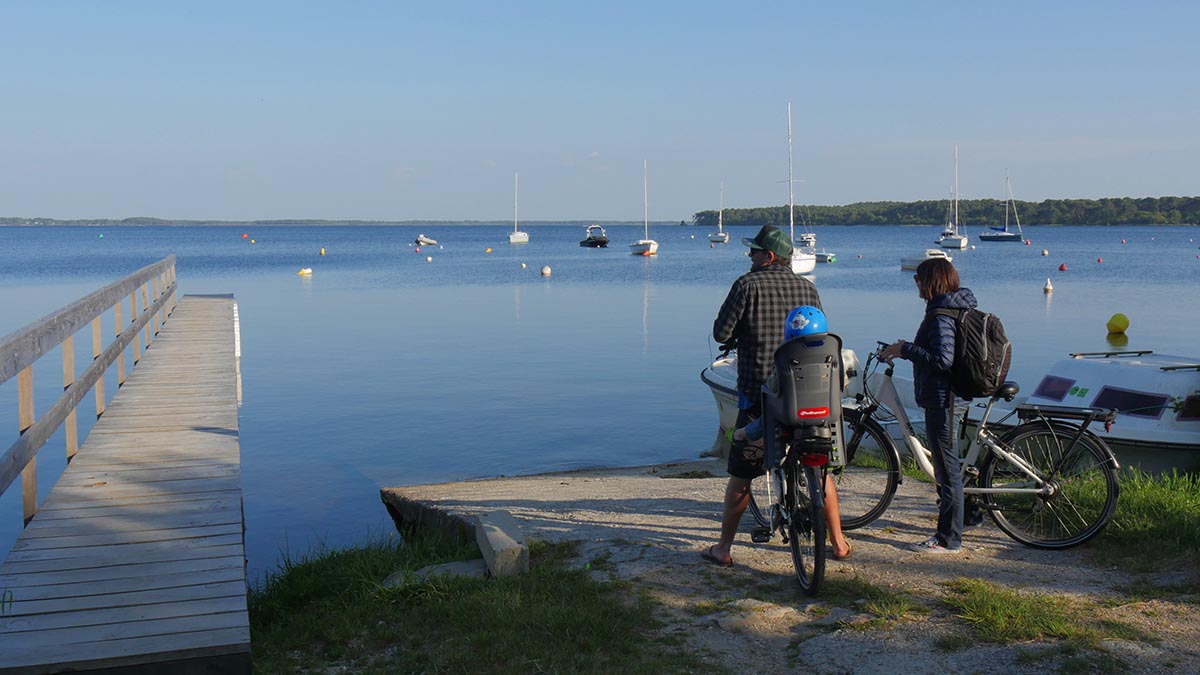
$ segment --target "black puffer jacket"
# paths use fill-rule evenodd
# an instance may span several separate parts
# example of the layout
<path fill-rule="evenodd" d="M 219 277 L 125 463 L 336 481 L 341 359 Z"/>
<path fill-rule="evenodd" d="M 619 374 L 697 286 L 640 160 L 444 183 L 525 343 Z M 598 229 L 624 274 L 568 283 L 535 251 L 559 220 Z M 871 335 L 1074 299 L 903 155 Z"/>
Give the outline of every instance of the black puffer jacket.
<path fill-rule="evenodd" d="M 940 295 L 928 301 L 925 315 L 912 342 L 905 342 L 902 348 L 902 357 L 913 362 L 914 392 L 916 403 L 923 408 L 948 407 L 952 404 L 954 396 L 951 390 L 949 370 L 953 364 L 955 351 L 955 320 L 953 316 L 937 315 L 936 310 L 942 308 L 973 308 L 977 306 L 976 298 L 968 288 L 960 288 L 955 291 Z"/>

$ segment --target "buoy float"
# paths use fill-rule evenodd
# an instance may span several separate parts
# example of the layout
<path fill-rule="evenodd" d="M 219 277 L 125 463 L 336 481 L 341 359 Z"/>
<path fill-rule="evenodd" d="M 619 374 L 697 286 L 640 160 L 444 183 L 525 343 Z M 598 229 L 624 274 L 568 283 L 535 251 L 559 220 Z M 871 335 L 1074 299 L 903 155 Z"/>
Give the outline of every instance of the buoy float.
<path fill-rule="evenodd" d="M 1106 322 L 1106 327 L 1109 333 L 1123 334 L 1126 331 L 1130 324 L 1128 317 L 1122 313 L 1116 313 Z"/>
<path fill-rule="evenodd" d="M 521 266 L 521 269 L 525 269 L 527 268 L 527 264 L 523 262 L 522 262 L 520 266 Z"/>
<path fill-rule="evenodd" d="M 1126 240 L 1124 239 L 1122 239 L 1121 242 L 1122 244 L 1126 244 Z"/>
<path fill-rule="evenodd" d="M 1103 263 L 1103 259 L 1099 257 L 1097 259 L 1097 263 Z"/>
<path fill-rule="evenodd" d="M 541 276 L 547 277 L 551 275 L 552 271 L 550 266 L 546 265 L 541 268 Z"/>
<path fill-rule="evenodd" d="M 419 247 L 415 247 L 414 252 L 416 253 L 420 253 L 421 251 L 420 247 L 418 246 Z"/>
<path fill-rule="evenodd" d="M 694 239 L 695 237 L 695 235 L 691 235 L 691 237 L 689 238 Z"/>
<path fill-rule="evenodd" d="M 970 248 L 972 250 L 976 250 L 976 246 L 975 245 L 971 245 Z"/>
<path fill-rule="evenodd" d="M 301 268 L 297 273 L 298 275 L 305 276 L 312 276 L 312 268 Z"/>
<path fill-rule="evenodd" d="M 715 248 L 715 244 L 714 243 L 710 243 L 710 249 Z"/>
<path fill-rule="evenodd" d="M 325 253 L 325 248 L 322 247 L 319 252 L 320 256 L 325 256 L 326 252 Z"/>
<path fill-rule="evenodd" d="M 98 234 L 98 239 L 102 239 L 104 238 L 104 234 L 103 233 L 99 233 L 101 234 Z"/>
<path fill-rule="evenodd" d="M 861 259 L 862 257 L 862 256 L 860 253 L 858 256 L 857 254 L 857 259 Z"/>
<path fill-rule="evenodd" d="M 431 256 L 427 256 L 425 260 L 426 260 L 427 263 L 431 263 L 433 259 Z"/>
<path fill-rule="evenodd" d="M 1050 279 L 1048 277 L 1042 291 L 1047 294 L 1052 294 L 1054 289 Z"/>
<path fill-rule="evenodd" d="M 489 247 L 485 249 L 485 253 L 489 255 L 492 251 L 493 250 Z"/>
<path fill-rule="evenodd" d="M 1061 263 L 1059 267 L 1059 271 L 1067 271 L 1067 267 L 1065 263 Z"/>
<path fill-rule="evenodd" d="M 246 239 L 248 238 L 248 234 L 247 233 L 243 233 L 241 236 L 241 238 Z"/>
<path fill-rule="evenodd" d="M 251 239 L 250 242 L 251 244 L 255 244 L 257 242 L 253 239 Z"/>
<path fill-rule="evenodd" d="M 1049 253 L 1048 249 L 1043 249 L 1041 253 L 1042 256 L 1047 256 L 1050 254 Z"/>
<path fill-rule="evenodd" d="M 1025 245 L 1027 246 L 1031 245 L 1031 241 L 1028 239 L 1027 238 L 1024 242 Z"/>

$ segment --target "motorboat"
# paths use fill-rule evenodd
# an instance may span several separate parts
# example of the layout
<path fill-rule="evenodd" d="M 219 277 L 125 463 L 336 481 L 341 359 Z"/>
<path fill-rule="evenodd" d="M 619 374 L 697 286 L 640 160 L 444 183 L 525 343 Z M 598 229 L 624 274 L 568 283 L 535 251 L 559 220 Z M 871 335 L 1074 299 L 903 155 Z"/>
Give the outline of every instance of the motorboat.
<path fill-rule="evenodd" d="M 529 242 L 529 234 L 518 229 L 518 174 L 514 173 L 514 220 L 513 231 L 508 234 L 508 239 L 510 244 L 520 244 Z"/>
<path fill-rule="evenodd" d="M 837 259 L 835 253 L 823 249 L 815 253 L 817 263 L 834 263 Z"/>
<path fill-rule="evenodd" d="M 1002 227 L 992 227 L 988 230 L 978 235 L 979 241 L 998 242 L 1022 242 L 1024 238 L 1012 193 L 1010 178 L 1006 170 L 1006 194 L 1004 223 Z M 1009 229 L 1010 222 L 1009 215 L 1011 211 L 1016 228 L 1015 232 Z"/>
<path fill-rule="evenodd" d="M 416 238 L 414 243 L 419 246 L 433 245 L 437 245 L 437 241 L 423 234 L 418 234 Z"/>
<path fill-rule="evenodd" d="M 588 225 L 585 230 L 585 238 L 578 243 L 581 247 L 601 248 L 606 248 L 609 242 L 604 229 L 598 225 Z"/>
<path fill-rule="evenodd" d="M 948 205 L 947 220 L 945 227 L 936 243 L 942 248 L 955 249 L 966 249 L 968 244 L 968 238 L 960 229 L 960 223 L 958 209 L 958 149 L 955 145 L 954 181 L 952 197 Z"/>
<path fill-rule="evenodd" d="M 1117 420 L 1108 430 L 1097 424 L 1090 427 L 1113 451 L 1122 466 L 1132 466 L 1148 472 L 1200 471 L 1200 358 L 1159 354 L 1149 350 L 1135 351 L 1089 352 L 1074 353 L 1053 364 L 1028 397 L 1015 399 L 1013 406 L 1019 403 L 1092 408 L 1110 408 L 1118 410 Z M 992 419 L 1000 419 L 994 411 Z"/>
<path fill-rule="evenodd" d="M 658 247 L 658 242 L 650 238 L 648 232 L 648 194 L 647 171 L 647 163 L 645 159 L 643 165 L 644 199 L 644 237 L 630 244 L 630 250 L 633 255 L 648 256 L 656 255 Z"/>
<path fill-rule="evenodd" d="M 795 207 L 794 202 L 792 148 L 792 121 L 790 100 L 787 105 L 788 129 L 788 177 L 787 181 L 789 189 L 789 235 L 792 242 L 800 242 L 803 246 L 794 248 L 790 262 L 793 273 L 799 275 L 810 274 L 815 268 L 817 260 L 815 253 L 812 249 L 815 245 L 815 234 L 807 232 L 801 234 L 801 240 L 796 238 L 794 218 Z"/>
<path fill-rule="evenodd" d="M 710 233 L 708 238 L 711 243 L 728 243 L 729 239 L 729 234 L 723 231 L 723 182 L 722 180 L 720 194 L 720 206 L 718 216 L 718 231 L 714 233 Z"/>
<path fill-rule="evenodd" d="M 903 270 L 916 270 L 919 265 L 926 260 L 938 258 L 944 259 L 950 262 L 954 259 L 942 249 L 926 249 L 922 254 L 911 256 L 902 257 L 900 260 L 900 268 Z"/>

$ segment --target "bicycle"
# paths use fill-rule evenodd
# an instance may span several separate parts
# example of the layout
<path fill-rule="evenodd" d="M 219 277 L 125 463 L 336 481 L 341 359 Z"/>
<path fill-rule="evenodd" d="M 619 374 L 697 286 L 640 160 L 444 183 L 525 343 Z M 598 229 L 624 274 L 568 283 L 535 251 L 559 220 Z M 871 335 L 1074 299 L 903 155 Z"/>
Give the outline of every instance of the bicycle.
<path fill-rule="evenodd" d="M 1085 543 L 1100 533 L 1112 519 L 1119 499 L 1118 462 L 1103 440 L 1087 429 L 1094 422 L 1103 422 L 1107 430 L 1115 420 L 1118 412 L 1108 409 L 1021 404 L 992 424 L 1000 426 L 1015 415 L 1019 422 L 1001 434 L 991 429 L 988 420 L 998 400 L 1012 401 L 1020 389 L 1014 382 L 1006 382 L 985 404 L 973 436 L 967 436 L 970 407 L 963 410 L 958 438 L 970 440 L 962 461 L 964 492 L 980 506 L 1006 535 L 1023 544 L 1040 549 L 1064 549 Z M 894 368 L 890 363 L 876 383 L 872 377 L 880 366 L 879 353 L 887 344 L 879 341 L 879 347 L 869 355 L 862 371 L 862 391 L 843 407 L 847 439 L 844 449 L 844 465 L 834 472 L 843 529 L 863 528 L 881 516 L 889 507 L 902 480 L 900 452 L 878 419 L 897 422 L 908 450 L 922 472 L 934 479 L 930 452 L 917 437 L 900 401 L 892 377 Z"/>
<path fill-rule="evenodd" d="M 826 468 L 837 461 L 836 440 L 840 426 L 842 365 L 841 358 L 841 341 L 835 334 L 823 334 L 820 341 L 793 340 L 782 345 L 774 356 L 779 392 L 773 392 L 766 386 L 763 392 L 763 443 L 765 452 L 766 480 L 751 480 L 750 508 L 758 524 L 751 532 L 752 541 L 767 543 L 777 531 L 781 534 L 783 543 L 789 544 L 794 569 L 801 589 L 809 596 L 817 595 L 823 579 L 826 556 L 826 520 L 823 481 Z M 753 495 L 754 485 L 767 491 L 759 501 L 770 506 L 768 512 L 763 512 Z"/>

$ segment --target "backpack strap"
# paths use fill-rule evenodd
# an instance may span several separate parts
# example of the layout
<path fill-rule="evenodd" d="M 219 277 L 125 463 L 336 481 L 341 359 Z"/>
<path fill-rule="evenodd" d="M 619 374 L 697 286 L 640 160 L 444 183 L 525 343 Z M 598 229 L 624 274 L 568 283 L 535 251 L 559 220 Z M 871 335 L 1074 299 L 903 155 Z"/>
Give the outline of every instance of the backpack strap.
<path fill-rule="evenodd" d="M 956 321 L 962 317 L 968 309 L 965 308 L 936 308 L 934 311 L 936 315 L 947 316 L 954 318 Z"/>

